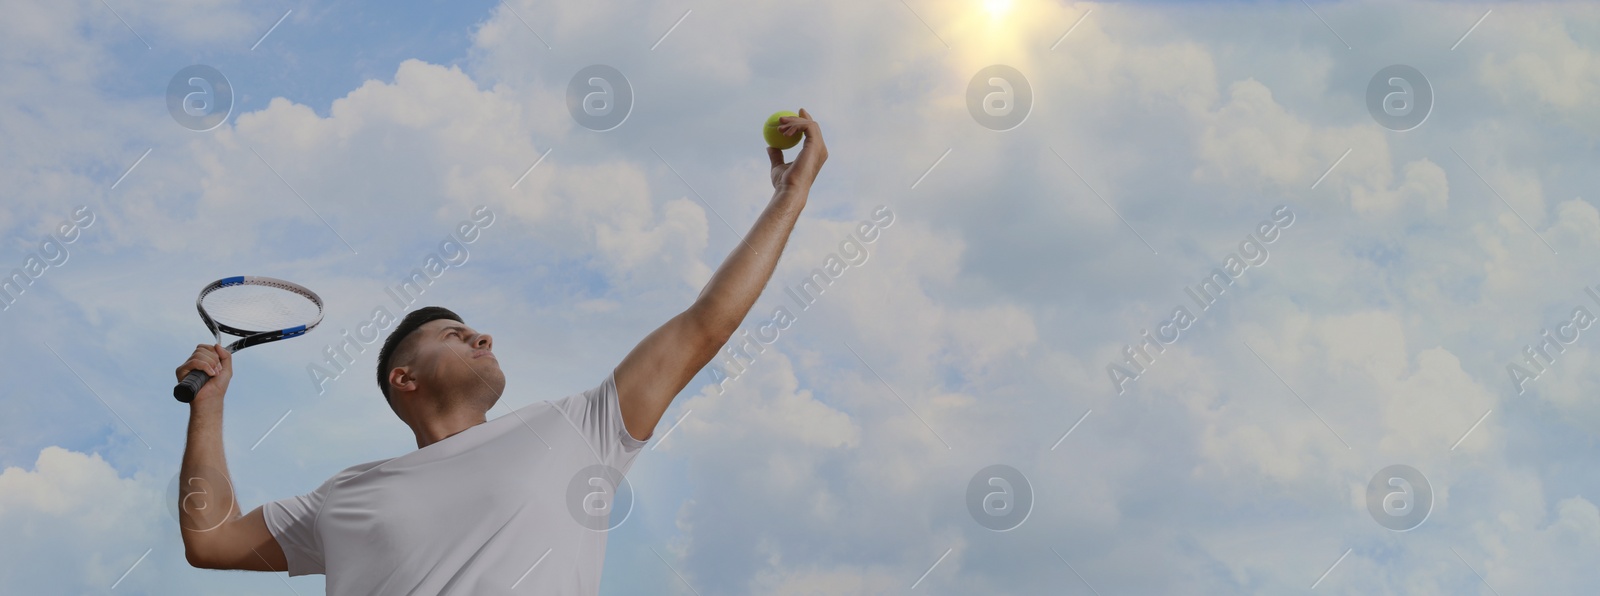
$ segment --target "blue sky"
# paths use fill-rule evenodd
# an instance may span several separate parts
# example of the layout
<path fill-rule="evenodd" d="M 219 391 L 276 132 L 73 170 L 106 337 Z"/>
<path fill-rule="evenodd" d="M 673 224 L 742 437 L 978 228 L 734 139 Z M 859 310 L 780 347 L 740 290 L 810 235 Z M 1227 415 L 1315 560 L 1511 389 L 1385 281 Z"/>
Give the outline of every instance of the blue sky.
<path fill-rule="evenodd" d="M 120 37 L 107 30 L 106 47 L 117 57 L 117 75 L 100 79 L 100 86 L 112 97 L 134 100 L 159 96 L 167 77 L 178 68 L 195 63 L 206 63 L 225 71 L 241 90 L 239 111 L 260 110 L 273 97 L 284 97 L 326 115 L 329 104 L 366 80 L 390 77 L 400 62 L 412 58 L 445 65 L 462 63 L 471 44 L 470 32 L 494 4 L 489 2 L 402 2 L 373 6 L 357 2 L 337 1 L 326 3 L 284 2 L 258 3 L 248 7 L 242 29 L 250 33 L 237 39 L 222 39 L 202 44 L 186 44 L 167 39 L 146 39 L 149 48 L 125 28 Z M 118 24 L 108 11 L 92 17 Z"/>
<path fill-rule="evenodd" d="M 1519 396 L 1505 366 L 1592 301 L 1600 223 L 1594 203 L 1600 12 L 1576 5 L 1331 3 L 1133 4 L 926 1 L 792 5 L 670 2 L 621 6 L 571 2 L 331 4 L 79 1 L 12 5 L 0 25 L 1 272 L 20 266 L 81 205 L 96 218 L 0 315 L 0 407 L 0 592 L 322 594 L 322 578 L 194 570 L 186 565 L 166 494 L 182 452 L 187 409 L 168 398 L 173 369 L 206 334 L 189 304 L 205 282 L 246 273 L 298 280 L 328 299 L 326 322 L 306 337 L 241 354 L 224 422 L 228 460 L 243 508 L 309 491 L 338 470 L 416 447 L 373 386 L 374 345 L 319 396 L 306 368 L 389 299 L 386 293 L 480 206 L 497 218 L 417 303 L 447 305 L 495 336 L 509 385 L 493 415 L 594 387 L 642 336 L 688 305 L 772 194 L 758 125 L 773 110 L 807 108 L 823 125 L 831 156 L 765 293 L 745 321 L 752 331 L 881 206 L 895 223 L 723 393 L 706 369 L 679 396 L 630 474 L 639 503 L 610 539 L 603 594 L 1582 593 L 1596 588 L 1600 527 L 1594 328 L 1583 330 Z M 168 115 L 164 90 L 177 70 L 196 63 L 220 69 L 239 95 L 219 128 L 195 133 Z M 627 121 L 603 133 L 586 128 L 566 110 L 567 80 L 591 63 L 617 67 L 636 93 Z M 1027 521 L 1006 533 L 985 529 L 964 498 L 975 472 L 995 463 L 1019 469 L 1036 497 Z M 993 63 L 1015 67 L 1035 91 L 1027 120 L 1011 130 L 990 130 L 965 101 L 974 74 Z M 1369 511 L 1368 482 L 1390 464 L 1412 465 L 1436 493 L 1423 525 L 1397 533 Z M 1386 129 L 1365 102 L 1375 72 L 1396 63 L 1424 73 L 1435 99 L 1415 129 Z M 1185 295 L 1282 205 L 1296 217 L 1209 310 Z M 1107 371 L 1128 344 L 1169 319 L 1180 304 L 1196 319 L 1119 394 Z"/>

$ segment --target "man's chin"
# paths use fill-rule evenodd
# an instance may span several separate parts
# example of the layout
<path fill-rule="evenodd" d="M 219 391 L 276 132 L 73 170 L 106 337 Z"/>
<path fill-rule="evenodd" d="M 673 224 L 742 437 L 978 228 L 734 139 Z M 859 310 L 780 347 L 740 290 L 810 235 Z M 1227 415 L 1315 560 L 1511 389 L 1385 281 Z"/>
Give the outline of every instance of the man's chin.
<path fill-rule="evenodd" d="M 503 373 L 492 360 L 488 362 L 473 362 L 471 368 L 455 376 L 455 381 L 464 385 L 468 385 L 485 390 L 496 397 L 501 395 L 505 386 L 505 378 Z"/>
<path fill-rule="evenodd" d="M 503 393 L 506 381 L 503 371 L 499 368 L 497 363 L 491 362 L 482 373 L 483 378 L 491 388 L 497 397 Z"/>

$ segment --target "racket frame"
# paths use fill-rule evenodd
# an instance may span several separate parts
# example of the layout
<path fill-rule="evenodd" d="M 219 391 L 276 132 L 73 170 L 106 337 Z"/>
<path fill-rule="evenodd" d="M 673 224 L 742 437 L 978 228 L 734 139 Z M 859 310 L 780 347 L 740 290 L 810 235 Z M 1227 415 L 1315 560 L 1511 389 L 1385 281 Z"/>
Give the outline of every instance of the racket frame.
<path fill-rule="evenodd" d="M 217 280 L 205 286 L 200 292 L 196 300 L 196 308 L 203 321 L 216 339 L 216 343 L 221 344 L 221 333 L 225 332 L 240 338 L 223 347 L 231 353 L 253 346 L 299 336 L 316 327 L 323 319 L 324 303 L 316 293 L 301 285 L 281 279 L 263 276 L 234 276 Z M 317 314 L 314 320 L 305 324 L 289 328 L 263 331 L 242 329 L 218 322 L 209 315 L 203 305 L 204 297 L 217 290 L 240 285 L 257 285 L 276 288 L 294 293 L 313 302 L 317 307 Z M 179 402 L 188 403 L 211 376 L 195 368 L 174 389 L 174 396 Z"/>
<path fill-rule="evenodd" d="M 216 338 L 217 343 L 221 343 L 220 333 L 224 332 L 241 338 L 224 347 L 232 352 L 248 347 L 301 335 L 320 324 L 323 317 L 324 304 L 319 296 L 307 288 L 298 284 L 280 279 L 262 276 L 235 276 L 215 281 L 203 288 L 196 300 L 196 308 L 203 321 Z M 240 285 L 260 285 L 285 290 L 305 297 L 318 306 L 317 317 L 310 323 L 290 328 L 264 331 L 240 329 L 214 320 L 206 311 L 203 305 L 204 297 L 219 289 Z"/>

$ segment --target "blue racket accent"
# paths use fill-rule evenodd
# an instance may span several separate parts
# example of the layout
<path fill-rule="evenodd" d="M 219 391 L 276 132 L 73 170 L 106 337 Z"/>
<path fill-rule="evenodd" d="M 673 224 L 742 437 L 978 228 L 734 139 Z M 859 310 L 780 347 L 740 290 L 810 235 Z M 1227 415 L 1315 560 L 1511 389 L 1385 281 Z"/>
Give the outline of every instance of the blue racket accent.
<path fill-rule="evenodd" d="M 280 331 L 285 338 L 297 336 L 303 334 L 307 330 L 305 325 L 295 327 L 286 329 Z"/>
<path fill-rule="evenodd" d="M 241 284 L 244 282 L 244 276 L 233 276 L 235 277 L 224 278 L 224 279 L 218 281 L 219 287 L 224 287 Z"/>

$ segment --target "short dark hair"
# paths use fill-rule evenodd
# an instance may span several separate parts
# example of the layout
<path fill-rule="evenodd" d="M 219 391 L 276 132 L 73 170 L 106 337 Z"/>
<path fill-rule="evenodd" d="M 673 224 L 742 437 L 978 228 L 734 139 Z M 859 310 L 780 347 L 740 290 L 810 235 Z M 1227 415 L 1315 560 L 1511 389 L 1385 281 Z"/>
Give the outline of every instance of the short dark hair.
<path fill-rule="evenodd" d="M 428 306 L 408 313 L 386 339 L 379 352 L 377 370 L 377 382 L 386 401 L 390 401 L 388 377 L 390 362 L 396 349 L 409 335 L 428 322 L 439 319 L 447 319 L 465 323 L 457 314 L 445 308 L 436 306 Z"/>

